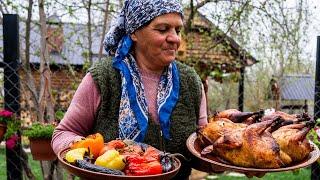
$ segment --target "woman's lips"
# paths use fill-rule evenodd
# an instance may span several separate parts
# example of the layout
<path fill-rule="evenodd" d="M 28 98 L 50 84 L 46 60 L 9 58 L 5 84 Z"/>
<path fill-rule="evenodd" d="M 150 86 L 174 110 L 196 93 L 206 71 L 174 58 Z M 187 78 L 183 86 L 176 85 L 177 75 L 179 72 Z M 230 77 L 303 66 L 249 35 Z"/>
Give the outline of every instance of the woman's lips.
<path fill-rule="evenodd" d="M 175 49 L 165 49 L 167 50 L 163 50 L 168 54 L 174 55 L 176 52 L 176 50 Z"/>

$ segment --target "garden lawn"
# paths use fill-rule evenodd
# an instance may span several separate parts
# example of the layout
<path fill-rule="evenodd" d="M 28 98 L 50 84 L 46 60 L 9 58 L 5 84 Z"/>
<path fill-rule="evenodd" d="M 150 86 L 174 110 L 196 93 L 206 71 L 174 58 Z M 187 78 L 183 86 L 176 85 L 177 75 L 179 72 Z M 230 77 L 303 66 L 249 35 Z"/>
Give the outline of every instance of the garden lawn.
<path fill-rule="evenodd" d="M 4 146 L 0 147 L 0 179 L 7 179 L 7 175 L 6 158 L 6 152 Z M 34 161 L 30 153 L 28 153 L 28 158 L 31 169 L 37 180 L 39 180 L 43 179 L 39 161 Z"/>
<path fill-rule="evenodd" d="M 256 178 L 258 177 L 251 178 L 253 180 L 304 180 L 311 179 L 311 168 L 304 168 L 293 172 L 292 171 L 282 172 L 272 173 L 268 173 L 264 176 L 261 178 Z M 229 180 L 242 180 L 249 179 L 249 178 L 248 178 L 244 176 L 243 177 L 229 176 L 223 174 L 221 175 L 217 175 L 207 176 L 206 180 L 216 179 Z"/>

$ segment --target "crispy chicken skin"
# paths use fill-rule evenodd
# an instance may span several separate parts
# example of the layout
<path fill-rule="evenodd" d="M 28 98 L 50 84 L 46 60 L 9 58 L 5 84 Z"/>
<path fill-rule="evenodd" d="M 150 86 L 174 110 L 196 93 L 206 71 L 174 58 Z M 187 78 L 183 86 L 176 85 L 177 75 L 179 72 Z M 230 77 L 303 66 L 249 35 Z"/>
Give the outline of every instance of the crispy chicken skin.
<path fill-rule="evenodd" d="M 236 109 L 228 109 L 220 112 L 216 112 L 212 118 L 211 121 L 218 120 L 221 118 L 225 118 L 230 120 L 233 122 L 238 123 L 251 124 L 256 122 L 258 118 L 262 117 L 263 111 L 251 112 L 242 112 Z"/>
<path fill-rule="evenodd" d="M 255 112 L 242 112 L 235 109 L 228 109 L 214 114 L 207 125 L 197 130 L 198 139 L 203 147 L 201 155 L 206 156 L 210 154 L 214 155 L 223 162 L 232 164 L 238 166 L 260 168 L 278 168 L 287 166 L 293 163 L 300 162 L 307 158 L 313 149 L 306 136 L 310 130 L 315 125 L 315 121 L 307 113 L 297 114 L 290 114 L 280 111 L 275 111 L 265 114 L 262 110 Z"/>
<path fill-rule="evenodd" d="M 280 111 L 276 111 L 267 115 L 264 115 L 260 120 L 260 121 L 264 121 L 277 118 L 279 117 L 284 121 L 283 125 L 291 124 L 295 123 L 294 124 L 306 121 L 310 121 L 311 119 L 311 118 L 308 114 L 304 113 L 300 114 L 288 114 L 284 112 Z"/>
<path fill-rule="evenodd" d="M 237 147 L 242 141 L 242 136 L 238 133 L 240 132 L 248 126 L 246 124 L 238 123 L 234 123 L 228 119 L 224 118 L 220 118 L 220 119 L 207 124 L 206 126 L 198 131 L 198 137 L 204 146 L 207 146 L 216 143 L 217 146 L 226 146 Z M 222 140 L 225 138 L 230 138 L 227 140 Z M 233 136 L 229 136 L 228 134 L 233 134 Z M 225 143 L 220 143 L 221 141 Z"/>
<path fill-rule="evenodd" d="M 245 167 L 268 168 L 278 168 L 285 165 L 280 155 L 280 147 L 272 136 L 270 132 L 265 130 L 278 120 L 271 120 L 253 124 L 249 125 L 244 124 L 240 123 L 234 123 L 227 119 L 211 121 L 207 126 L 206 126 L 198 131 L 198 136 L 201 142 L 205 145 L 210 145 L 205 147 L 201 153 L 202 155 L 206 155 L 209 153 L 213 153 L 224 160 L 229 162 L 235 165 Z"/>
<path fill-rule="evenodd" d="M 300 123 L 302 124 L 293 124 L 280 127 L 280 128 L 272 133 L 272 135 L 280 146 L 280 149 L 285 153 L 291 158 L 293 162 L 298 162 L 303 160 L 308 157 L 309 153 L 313 150 L 309 142 L 306 138 L 306 136 L 310 129 L 305 123 Z"/>

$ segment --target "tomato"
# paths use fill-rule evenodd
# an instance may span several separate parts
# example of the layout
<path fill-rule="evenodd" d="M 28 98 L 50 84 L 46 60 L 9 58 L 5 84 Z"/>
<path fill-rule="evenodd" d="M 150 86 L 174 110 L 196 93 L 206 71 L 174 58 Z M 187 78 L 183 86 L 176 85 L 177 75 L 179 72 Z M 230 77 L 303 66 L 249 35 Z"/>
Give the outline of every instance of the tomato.
<path fill-rule="evenodd" d="M 105 145 L 104 146 L 101 150 L 100 149 L 99 156 L 103 155 L 106 151 L 115 149 L 115 148 Z"/>
<path fill-rule="evenodd" d="M 114 149 L 116 149 L 116 150 L 124 148 L 127 145 L 121 140 L 113 140 L 109 142 L 105 145 L 104 146 L 100 151 L 99 154 L 99 156 L 103 155 L 106 151 Z"/>

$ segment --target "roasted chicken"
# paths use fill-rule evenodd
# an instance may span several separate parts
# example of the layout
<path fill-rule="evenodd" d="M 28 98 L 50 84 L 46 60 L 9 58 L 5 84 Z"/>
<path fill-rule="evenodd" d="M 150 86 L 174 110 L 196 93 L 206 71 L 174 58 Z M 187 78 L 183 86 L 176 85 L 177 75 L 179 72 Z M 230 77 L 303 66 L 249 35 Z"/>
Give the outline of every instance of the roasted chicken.
<path fill-rule="evenodd" d="M 272 133 L 272 135 L 275 139 L 279 145 L 281 150 L 285 153 L 291 158 L 293 162 L 298 162 L 303 160 L 307 157 L 308 157 L 309 153 L 313 150 L 309 142 L 306 138 L 306 136 L 310 130 L 312 123 L 299 123 L 301 124 L 296 124 L 286 125 L 281 127 Z"/>
<path fill-rule="evenodd" d="M 221 118 L 225 118 L 231 120 L 232 122 L 239 123 L 251 124 L 256 122 L 263 114 L 263 111 L 253 112 L 242 112 L 236 109 L 230 109 L 219 112 L 216 112 L 212 118 L 211 117 L 211 121 L 218 120 Z"/>
<path fill-rule="evenodd" d="M 280 117 L 280 118 L 285 121 L 281 124 L 283 125 L 297 123 L 305 121 L 310 121 L 311 117 L 307 114 L 306 113 L 298 114 L 288 114 L 284 112 L 280 111 L 276 111 L 269 114 L 263 116 L 260 120 L 260 121 L 264 121 L 277 118 Z"/>
<path fill-rule="evenodd" d="M 272 132 L 280 128 L 280 127 L 292 124 L 295 124 L 306 123 L 310 125 L 314 124 L 314 121 L 310 119 L 312 118 L 306 113 L 298 114 L 288 114 L 284 112 L 280 111 L 276 111 L 269 114 L 263 116 L 259 121 L 265 121 L 275 119 L 281 119 L 282 121 L 283 122 L 276 125 L 271 126 L 268 131 L 271 132 Z"/>
<path fill-rule="evenodd" d="M 280 111 L 275 111 L 269 112 L 265 111 L 251 112 L 242 112 L 235 109 L 229 109 L 214 114 L 205 127 L 200 128 L 197 132 L 198 138 L 203 147 L 200 155 L 207 156 L 212 153 L 217 158 L 226 163 L 230 163 L 237 166 L 260 168 L 278 168 L 290 165 L 290 164 L 300 162 L 308 157 L 308 156 L 313 149 L 306 137 L 310 129 L 314 127 L 315 123 L 307 113 L 297 114 L 290 114 Z"/>
<path fill-rule="evenodd" d="M 287 156 L 281 158 L 280 152 L 280 148 L 278 144 L 272 136 L 270 132 L 266 131 L 266 129 L 275 123 L 280 123 L 278 119 L 266 121 L 249 125 L 239 123 L 235 123 L 227 119 L 219 119 L 211 122 L 196 132 L 198 132 L 198 137 L 202 144 L 206 146 L 202 151 L 201 154 L 205 156 L 212 153 L 226 161 L 235 165 L 245 167 L 268 168 L 278 168 L 285 165 L 288 158 Z"/>

